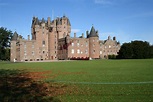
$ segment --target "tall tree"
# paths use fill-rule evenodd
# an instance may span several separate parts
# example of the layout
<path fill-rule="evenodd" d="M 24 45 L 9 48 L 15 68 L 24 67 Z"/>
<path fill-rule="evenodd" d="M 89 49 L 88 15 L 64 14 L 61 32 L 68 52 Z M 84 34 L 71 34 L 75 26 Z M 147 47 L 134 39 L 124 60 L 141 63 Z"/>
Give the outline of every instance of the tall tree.
<path fill-rule="evenodd" d="M 133 58 L 133 51 L 132 47 L 130 43 L 124 43 L 121 47 L 119 52 L 117 58 L 124 59 L 124 58 L 129 59 Z"/>
<path fill-rule="evenodd" d="M 133 51 L 133 56 L 134 54 L 133 58 L 138 59 L 149 58 L 150 54 L 149 56 L 150 52 L 150 46 L 148 42 L 144 41 L 145 42 L 141 41 L 132 41 L 131 43 Z"/>
<path fill-rule="evenodd" d="M 151 45 L 150 48 L 150 58 L 153 58 L 153 45 Z"/>
<path fill-rule="evenodd" d="M 124 43 L 121 47 L 121 48 L 118 54 L 117 58 L 128 59 L 138 59 L 151 58 L 151 47 L 148 42 L 144 41 L 133 41 L 129 43 Z"/>
<path fill-rule="evenodd" d="M 8 28 L 1 27 L 0 30 L 0 60 L 9 60 L 9 53 L 10 41 L 13 33 L 12 32 L 12 31 L 6 29 Z"/>

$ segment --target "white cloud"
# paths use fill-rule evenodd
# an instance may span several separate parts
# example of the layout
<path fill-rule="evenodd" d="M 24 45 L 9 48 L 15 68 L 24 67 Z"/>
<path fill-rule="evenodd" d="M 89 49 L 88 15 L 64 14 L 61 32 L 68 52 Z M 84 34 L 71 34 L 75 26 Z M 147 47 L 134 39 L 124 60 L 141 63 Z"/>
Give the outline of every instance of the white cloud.
<path fill-rule="evenodd" d="M 119 5 L 126 4 L 126 3 L 131 1 L 128 0 L 94 0 L 95 5 L 96 4 L 100 4 L 104 6 L 110 6 Z"/>
<path fill-rule="evenodd" d="M 71 29 L 72 34 L 73 33 L 77 33 L 81 31 L 80 29 Z"/>
<path fill-rule="evenodd" d="M 109 36 L 116 34 L 113 32 L 105 32 L 103 33 L 99 34 L 101 35 L 108 36 L 111 35 Z"/>
<path fill-rule="evenodd" d="M 125 18 L 126 19 L 141 18 L 148 17 L 153 17 L 153 12 L 144 12 L 146 13 L 134 14 L 136 15 L 131 15 Z"/>
<path fill-rule="evenodd" d="M 95 3 L 98 4 L 108 5 L 112 4 L 112 0 L 94 0 Z"/>

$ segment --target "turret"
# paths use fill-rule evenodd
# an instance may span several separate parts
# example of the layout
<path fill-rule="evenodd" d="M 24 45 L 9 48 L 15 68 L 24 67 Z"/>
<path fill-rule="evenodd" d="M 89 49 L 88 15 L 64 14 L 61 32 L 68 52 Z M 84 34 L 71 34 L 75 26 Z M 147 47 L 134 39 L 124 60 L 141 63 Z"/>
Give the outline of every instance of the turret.
<path fill-rule="evenodd" d="M 86 37 L 89 38 L 88 35 L 89 37 L 89 31 L 87 29 L 86 33 Z"/>
<path fill-rule="evenodd" d="M 82 38 L 84 38 L 84 33 L 82 33 Z"/>
<path fill-rule="evenodd" d="M 60 18 L 57 18 L 56 22 L 57 24 L 57 31 L 60 32 L 61 32 L 62 27 L 61 29 L 62 22 Z"/>
<path fill-rule="evenodd" d="M 98 31 L 95 31 L 95 28 L 92 26 L 90 33 L 88 36 L 88 38 L 93 37 L 100 37 L 98 35 Z"/>
<path fill-rule="evenodd" d="M 113 40 L 116 41 L 116 37 L 113 37 Z"/>
<path fill-rule="evenodd" d="M 50 18 L 51 17 L 48 17 L 47 20 L 48 26 L 50 26 L 50 21 L 51 23 Z"/>
<path fill-rule="evenodd" d="M 95 28 L 92 26 L 90 33 L 87 38 L 89 38 L 89 57 L 92 58 L 99 58 L 100 49 L 99 40 L 98 31 L 95 31 Z"/>
<path fill-rule="evenodd" d="M 15 61 L 17 57 L 16 54 L 16 44 L 18 37 L 18 35 L 16 31 L 15 31 L 11 40 L 11 42 L 10 49 L 11 47 L 10 54 L 10 61 Z"/>
<path fill-rule="evenodd" d="M 15 31 L 11 40 L 14 41 L 16 41 L 18 37 L 18 35 L 16 31 Z"/>

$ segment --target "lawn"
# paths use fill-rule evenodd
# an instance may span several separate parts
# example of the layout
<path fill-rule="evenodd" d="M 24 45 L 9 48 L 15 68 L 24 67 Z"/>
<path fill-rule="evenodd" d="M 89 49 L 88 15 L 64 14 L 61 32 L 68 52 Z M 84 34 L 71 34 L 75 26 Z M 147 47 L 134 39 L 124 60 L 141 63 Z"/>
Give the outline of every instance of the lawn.
<path fill-rule="evenodd" d="M 23 98 L 26 99 L 32 96 L 31 100 L 44 101 L 50 100 L 54 101 L 71 102 L 111 102 L 149 102 L 153 101 L 153 59 L 138 60 L 103 60 L 81 61 L 74 61 L 54 62 L 20 63 L 0 62 L 0 75 L 3 80 L 0 84 L 0 88 L 3 89 L 0 94 L 1 101 L 6 100 L 17 100 L 15 99 L 11 99 L 12 95 L 20 92 L 20 97 L 14 96 L 12 97 L 18 97 L 19 100 Z M 29 94 L 29 90 L 32 90 L 33 94 Z M 22 91 L 23 89 L 27 91 L 24 94 Z M 40 99 L 35 99 L 41 96 L 44 96 Z M 4 90 L 4 89 L 8 90 L 9 88 L 9 93 Z M 15 86 L 16 90 L 12 90 Z M 26 84 L 21 86 L 20 84 Z M 41 89 L 40 91 L 36 88 Z M 17 79 L 20 79 L 16 82 Z M 35 84 L 35 87 L 32 85 Z M 24 82 L 21 80 L 25 80 Z M 43 93 L 41 93 L 42 91 L 43 89 Z M 23 78 L 24 75 L 24 79 L 21 78 Z M 1 97 L 6 97 L 4 98 Z"/>

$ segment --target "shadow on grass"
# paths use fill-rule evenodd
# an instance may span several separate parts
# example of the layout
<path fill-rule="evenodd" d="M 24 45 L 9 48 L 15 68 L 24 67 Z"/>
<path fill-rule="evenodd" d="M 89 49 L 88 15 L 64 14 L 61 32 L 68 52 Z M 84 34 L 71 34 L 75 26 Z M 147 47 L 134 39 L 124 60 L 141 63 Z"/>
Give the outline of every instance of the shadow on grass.
<path fill-rule="evenodd" d="M 45 83 L 38 82 L 33 80 L 32 78 L 28 77 L 28 73 L 26 71 L 22 70 L 10 70 L 0 69 L 0 102 L 60 102 L 60 100 L 49 95 L 50 93 L 50 91 L 48 87 Z"/>

